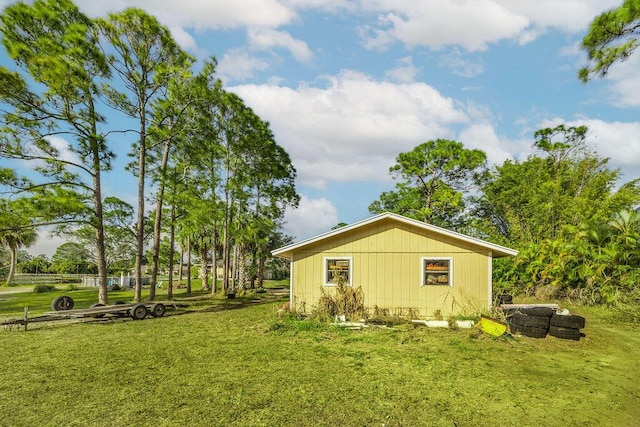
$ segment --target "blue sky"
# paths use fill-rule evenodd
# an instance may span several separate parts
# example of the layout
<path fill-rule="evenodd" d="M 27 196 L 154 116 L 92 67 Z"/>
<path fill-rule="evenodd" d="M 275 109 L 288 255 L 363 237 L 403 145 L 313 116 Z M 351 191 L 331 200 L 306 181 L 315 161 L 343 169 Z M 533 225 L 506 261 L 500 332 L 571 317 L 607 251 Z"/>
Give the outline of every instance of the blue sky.
<path fill-rule="evenodd" d="M 611 165 L 623 169 L 625 181 L 640 176 L 640 53 L 612 69 L 608 78 L 583 85 L 575 75 L 586 59 L 578 46 L 594 16 L 620 4 L 622 0 L 233 0 L 121 0 L 105 2 L 78 0 L 79 8 L 91 16 L 99 16 L 131 6 L 142 7 L 170 28 L 177 41 L 200 61 L 214 55 L 218 60 L 218 72 L 227 89 L 236 93 L 264 119 L 270 122 L 278 143 L 288 151 L 298 172 L 297 189 L 302 198 L 299 209 L 287 211 L 285 231 L 302 239 L 326 231 L 339 222 L 351 222 L 368 217 L 368 205 L 395 184 L 387 172 L 399 152 L 408 151 L 424 141 L 439 138 L 453 139 L 486 152 L 492 165 L 510 158 L 523 159 L 531 152 L 534 131 L 561 123 L 590 126 L 589 140 L 602 156 L 611 157 Z M 133 203 L 136 199 L 134 179 L 120 167 L 106 179 L 106 192 Z M 29 252 L 52 254 L 60 240 L 43 237 Z M 112 141 L 119 146 L 120 165 L 127 161 L 128 141 Z"/>

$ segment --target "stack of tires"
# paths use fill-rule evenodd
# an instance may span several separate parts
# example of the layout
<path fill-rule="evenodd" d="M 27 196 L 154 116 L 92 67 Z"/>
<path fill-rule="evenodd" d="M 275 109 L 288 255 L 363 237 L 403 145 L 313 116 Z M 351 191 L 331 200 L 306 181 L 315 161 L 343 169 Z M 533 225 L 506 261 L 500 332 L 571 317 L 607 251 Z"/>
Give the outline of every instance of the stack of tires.
<path fill-rule="evenodd" d="M 563 339 L 568 339 L 578 341 L 582 335 L 580 329 L 585 328 L 585 318 L 581 316 L 568 314 L 564 315 L 560 314 L 553 314 L 550 318 L 549 335 Z"/>
<path fill-rule="evenodd" d="M 533 307 L 529 308 L 519 308 L 508 317 L 508 322 L 512 333 L 534 338 L 545 338 L 550 328 L 550 319 L 554 313 L 555 309 L 544 307 Z"/>
<path fill-rule="evenodd" d="M 510 327 L 511 333 L 534 338 L 545 338 L 547 334 L 557 338 L 574 340 L 578 341 L 583 336 L 580 330 L 585 327 L 585 318 L 581 316 L 568 314 L 568 312 L 563 313 L 554 309 L 545 307 L 531 307 L 529 308 L 523 308 L 513 309 L 507 312 L 507 321 Z"/>

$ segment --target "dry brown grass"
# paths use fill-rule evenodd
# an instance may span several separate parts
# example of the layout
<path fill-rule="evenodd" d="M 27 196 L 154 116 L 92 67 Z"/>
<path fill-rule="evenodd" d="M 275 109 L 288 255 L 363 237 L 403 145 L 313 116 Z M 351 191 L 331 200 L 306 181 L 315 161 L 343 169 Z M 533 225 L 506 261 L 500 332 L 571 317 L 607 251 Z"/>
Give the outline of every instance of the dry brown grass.
<path fill-rule="evenodd" d="M 340 282 L 335 288 L 327 290 L 322 289 L 322 294 L 312 312 L 312 317 L 325 318 L 332 318 L 336 316 L 344 316 L 348 320 L 355 320 L 366 319 L 368 316 L 367 310 L 364 304 L 364 292 L 360 286 L 356 287 L 348 286 Z"/>

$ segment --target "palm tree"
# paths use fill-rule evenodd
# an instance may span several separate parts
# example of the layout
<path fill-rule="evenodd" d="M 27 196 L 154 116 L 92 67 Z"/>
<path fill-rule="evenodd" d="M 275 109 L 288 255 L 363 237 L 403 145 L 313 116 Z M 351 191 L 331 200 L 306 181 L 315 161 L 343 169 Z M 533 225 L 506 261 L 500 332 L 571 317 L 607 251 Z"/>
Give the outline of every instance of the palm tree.
<path fill-rule="evenodd" d="M 34 228 L 25 228 L 18 226 L 12 228 L 3 230 L 0 233 L 0 242 L 10 250 L 10 269 L 6 281 L 7 285 L 11 285 L 13 282 L 16 270 L 18 249 L 22 247 L 28 247 L 35 243 L 37 238 L 37 234 Z"/>

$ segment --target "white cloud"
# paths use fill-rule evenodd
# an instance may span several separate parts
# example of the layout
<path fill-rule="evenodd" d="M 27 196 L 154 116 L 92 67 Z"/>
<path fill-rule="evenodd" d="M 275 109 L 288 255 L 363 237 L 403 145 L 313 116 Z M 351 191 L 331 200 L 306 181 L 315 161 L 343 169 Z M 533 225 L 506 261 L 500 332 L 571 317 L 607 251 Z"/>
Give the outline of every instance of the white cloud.
<path fill-rule="evenodd" d="M 47 136 L 46 139 L 53 148 L 58 152 L 55 158 L 68 162 L 78 164 L 82 163 L 79 158 L 77 153 L 71 151 L 69 143 L 63 138 L 56 136 Z M 28 170 L 34 170 L 37 168 L 43 168 L 48 166 L 44 160 L 18 160 L 19 163 Z M 72 172 L 79 172 L 76 170 L 72 170 Z"/>
<path fill-rule="evenodd" d="M 483 151 L 487 154 L 487 161 L 489 165 L 497 165 L 501 164 L 508 159 L 524 159 L 531 152 L 531 141 L 514 141 L 502 136 L 498 136 L 495 130 L 491 124 L 485 122 L 473 124 L 464 130 L 459 134 L 458 139 L 468 149 L 479 149 Z"/>
<path fill-rule="evenodd" d="M 296 240 L 299 240 L 317 235 L 328 231 L 339 222 L 338 217 L 338 211 L 331 201 L 324 198 L 316 199 L 311 199 L 302 193 L 298 209 L 287 208 L 284 219 L 286 223 L 283 228 L 285 233 L 295 236 Z"/>
<path fill-rule="evenodd" d="M 184 49 L 193 51 L 197 49 L 196 41 L 194 39 L 189 33 L 182 28 L 178 26 L 172 26 L 168 29 L 170 29 L 172 35 L 176 42 L 180 46 Z"/>
<path fill-rule="evenodd" d="M 70 150 L 68 142 L 64 139 L 60 137 L 54 136 L 46 137 L 47 141 L 51 144 L 51 146 L 58 150 L 58 154 L 57 158 L 68 162 L 77 163 L 81 163 L 80 159 L 76 153 Z"/>
<path fill-rule="evenodd" d="M 51 235 L 49 229 L 45 228 L 40 230 L 36 241 L 32 247 L 26 248 L 27 252 L 33 256 L 37 256 L 43 254 L 50 258 L 54 254 L 59 246 L 67 242 L 67 240 L 61 237 L 57 236 Z"/>
<path fill-rule="evenodd" d="M 307 44 L 302 41 L 294 39 L 290 34 L 286 32 L 262 28 L 264 29 L 250 29 L 248 33 L 249 43 L 252 48 L 260 50 L 269 50 L 273 48 L 283 48 L 287 50 L 300 62 L 309 62 L 313 55 Z"/>
<path fill-rule="evenodd" d="M 514 13 L 507 8 L 491 0 L 463 0 L 459 1 L 417 0 L 399 2 L 395 0 L 378 0 L 365 3 L 364 8 L 379 14 L 377 26 L 371 30 L 365 45 L 370 48 L 383 47 L 392 40 L 397 40 L 408 46 L 427 46 L 434 49 L 438 49 L 448 45 L 459 45 L 470 51 L 485 50 L 488 44 L 502 39 L 515 37 L 530 24 L 526 17 Z"/>
<path fill-rule="evenodd" d="M 441 56 L 440 61 L 440 65 L 450 69 L 456 75 L 467 78 L 474 77 L 484 72 L 484 67 L 482 64 L 473 62 L 462 58 L 462 55 L 458 49 L 452 49 L 451 51 Z"/>
<path fill-rule="evenodd" d="M 561 118 L 552 118 L 544 121 L 540 123 L 539 128 L 554 127 L 563 123 L 567 126 L 588 126 L 587 143 L 594 147 L 599 155 L 610 159 L 610 166 L 614 168 L 620 168 L 627 177 L 637 177 L 638 173 L 638 164 L 640 164 L 640 122 L 609 122 L 597 119 L 586 119 L 566 121 Z"/>
<path fill-rule="evenodd" d="M 290 23 L 296 16 L 295 11 L 276 0 L 237 0 L 233 1 L 219 0 L 113 0 L 106 2 L 91 0 L 77 0 L 76 2 L 82 10 L 92 15 L 101 16 L 111 12 L 123 10 L 128 7 L 137 7 L 145 10 L 156 16 L 161 22 L 171 27 L 177 26 L 194 28 L 198 30 L 235 28 L 248 26 L 269 27 L 275 28 Z"/>
<path fill-rule="evenodd" d="M 568 122 L 567 125 L 576 126 L 583 124 L 589 128 L 589 140 L 596 146 L 598 153 L 611 159 L 612 163 L 621 167 L 633 167 L 637 174 L 637 165 L 640 164 L 640 123 L 636 122 L 607 122 L 595 119 L 589 119 L 581 121 Z"/>
<path fill-rule="evenodd" d="M 640 52 L 637 52 L 625 61 L 614 64 L 609 70 L 605 80 L 605 87 L 607 88 L 606 97 L 611 104 L 620 107 L 636 107 L 640 106 Z"/>
<path fill-rule="evenodd" d="M 537 124 L 536 129 L 551 128 L 563 124 L 567 126 L 587 126 L 588 130 L 587 139 L 587 144 L 594 148 L 599 155 L 610 159 L 610 168 L 620 168 L 626 177 L 637 177 L 637 166 L 640 162 L 640 122 L 609 122 L 597 119 L 567 120 L 557 117 L 541 121 Z M 519 139 L 511 139 L 497 134 L 493 126 L 487 121 L 473 122 L 458 135 L 458 140 L 464 143 L 466 148 L 475 148 L 483 150 L 487 154 L 488 164 L 500 164 L 509 159 L 523 160 L 533 152 L 533 136 L 531 132 L 522 132 L 526 135 Z"/>
<path fill-rule="evenodd" d="M 235 49 L 226 52 L 219 61 L 216 69 L 217 73 L 223 82 L 238 81 L 253 77 L 257 71 L 263 71 L 269 69 L 269 63 L 265 60 L 252 55 L 248 51 L 241 49 Z"/>
<path fill-rule="evenodd" d="M 356 9 L 357 7 L 356 1 L 348 0 L 281 0 L 284 5 L 296 10 L 308 9 L 324 11 L 331 13 L 335 13 L 343 10 L 352 11 Z"/>
<path fill-rule="evenodd" d="M 619 5 L 619 0 L 542 0 L 538 1 L 524 0 L 405 0 L 401 2 L 394 0 L 376 0 L 362 3 L 362 9 L 378 15 L 377 24 L 363 26 L 361 33 L 366 47 L 370 49 L 386 49 L 393 41 L 398 41 L 410 47 L 425 46 L 435 50 L 447 46 L 459 46 L 469 51 L 481 51 L 486 49 L 489 44 L 504 40 L 512 40 L 522 44 L 530 42 L 551 29 L 572 33 L 583 31 L 592 19 L 603 11 Z"/>
<path fill-rule="evenodd" d="M 249 43 L 253 48 L 268 50 L 275 48 L 287 49 L 299 62 L 309 62 L 313 55 L 306 42 L 295 38 L 281 27 L 302 22 L 299 12 L 310 10 L 320 13 L 351 13 L 364 23 L 358 29 L 366 47 L 370 49 L 385 49 L 394 42 L 399 42 L 411 48 L 418 46 L 438 49 L 448 46 L 458 46 L 468 51 L 483 51 L 491 44 L 504 40 L 510 40 L 523 44 L 532 41 L 550 29 L 573 33 L 583 31 L 593 17 L 605 10 L 618 5 L 619 0 L 543 0 L 534 2 L 530 0 L 405 0 L 401 2 L 394 0 L 241 0 L 232 2 L 220 0 L 185 0 L 178 2 L 167 0 L 115 0 L 107 2 L 97 2 L 93 0 L 77 0 L 81 9 L 93 16 L 103 16 L 132 6 L 142 8 L 157 17 L 160 22 L 169 27 L 180 45 L 192 51 L 197 51 L 195 40 L 186 30 L 191 29 L 198 31 L 247 28 Z M 483 68 L 477 64 L 464 62 L 452 65 L 458 74 L 467 76 L 479 74 Z"/>
<path fill-rule="evenodd" d="M 526 17 L 534 28 L 553 28 L 557 30 L 574 33 L 583 31 L 588 24 L 592 21 L 594 17 L 604 11 L 620 5 L 620 0 L 538 0 L 534 1 L 528 0 L 495 0 L 495 2 L 517 14 Z"/>
<path fill-rule="evenodd" d="M 396 67 L 386 72 L 386 77 L 391 80 L 400 83 L 410 83 L 414 82 L 417 75 L 419 71 L 417 67 L 413 64 L 413 58 L 409 56 L 398 60 Z"/>
<path fill-rule="evenodd" d="M 368 75 L 345 70 L 340 75 L 327 77 L 327 87 L 300 86 L 294 89 L 275 85 L 243 85 L 228 88 L 241 96 L 261 117 L 270 122 L 279 143 L 289 152 L 298 171 L 299 182 L 324 189 L 327 181 L 383 181 L 388 179 L 388 169 L 399 152 L 406 151 L 429 139 L 454 136 L 452 126 L 467 122 L 468 117 L 452 100 L 441 95 L 437 90 L 423 83 L 399 84 L 373 80 Z"/>
<path fill-rule="evenodd" d="M 185 29 L 189 28 L 198 31 L 244 28 L 276 28 L 291 23 L 298 16 L 293 8 L 285 6 L 279 0 L 237 0 L 233 1 L 217 0 L 182 0 L 177 2 L 172 0 L 113 0 L 109 1 L 77 0 L 76 3 L 82 11 L 92 16 L 105 16 L 109 13 L 119 12 L 129 7 L 141 8 L 157 18 L 159 22 L 168 27 L 176 40 L 183 48 L 193 51 L 197 51 L 195 40 Z"/>

